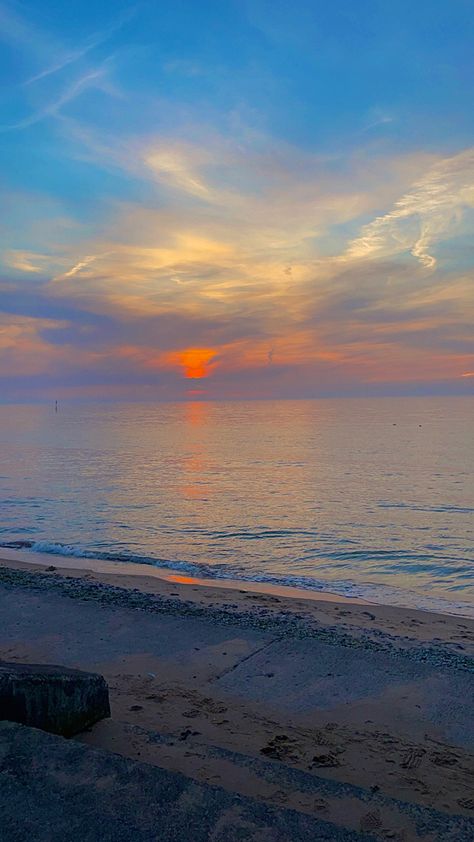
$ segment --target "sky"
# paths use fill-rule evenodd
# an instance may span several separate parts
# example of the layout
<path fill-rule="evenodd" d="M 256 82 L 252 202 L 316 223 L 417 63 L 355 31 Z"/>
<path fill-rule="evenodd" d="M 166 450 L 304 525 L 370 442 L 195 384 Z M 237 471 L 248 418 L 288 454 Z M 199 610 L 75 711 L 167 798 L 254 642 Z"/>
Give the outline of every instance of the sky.
<path fill-rule="evenodd" d="M 110 0 L 57 0 L 0 3 L 0 401 L 232 399 L 474 393 L 474 108 L 474 8 L 471 0 L 174 0 L 144 0 L 133 5 Z"/>

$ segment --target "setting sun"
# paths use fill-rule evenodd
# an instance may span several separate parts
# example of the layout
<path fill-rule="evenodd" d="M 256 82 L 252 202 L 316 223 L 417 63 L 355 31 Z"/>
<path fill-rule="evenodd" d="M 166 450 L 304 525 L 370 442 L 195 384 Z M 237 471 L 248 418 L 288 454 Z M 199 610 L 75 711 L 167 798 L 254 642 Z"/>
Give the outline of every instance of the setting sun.
<path fill-rule="evenodd" d="M 206 348 L 189 348 L 176 354 L 176 359 L 178 363 L 183 369 L 184 375 L 187 379 L 197 379 L 204 378 L 210 375 L 212 371 L 212 360 L 217 356 L 214 350 Z"/>

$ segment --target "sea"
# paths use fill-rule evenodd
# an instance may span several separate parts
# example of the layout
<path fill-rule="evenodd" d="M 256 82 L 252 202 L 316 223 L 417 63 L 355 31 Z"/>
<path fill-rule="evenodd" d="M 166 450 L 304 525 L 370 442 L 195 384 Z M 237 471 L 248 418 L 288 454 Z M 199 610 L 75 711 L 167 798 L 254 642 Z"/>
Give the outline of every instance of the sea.
<path fill-rule="evenodd" d="M 474 615 L 474 397 L 413 397 L 227 402 L 186 401 L 173 403 L 79 404 L 0 406 L 0 547 L 26 552 L 76 557 L 113 560 L 129 566 L 139 563 L 198 577 L 264 582 L 363 598 L 368 601 Z"/>

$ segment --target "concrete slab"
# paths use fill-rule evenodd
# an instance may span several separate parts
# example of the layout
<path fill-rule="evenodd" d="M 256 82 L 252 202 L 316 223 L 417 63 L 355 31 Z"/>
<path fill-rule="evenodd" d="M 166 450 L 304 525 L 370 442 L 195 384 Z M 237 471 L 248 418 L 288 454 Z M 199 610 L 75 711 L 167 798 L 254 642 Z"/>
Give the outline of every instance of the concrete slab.
<path fill-rule="evenodd" d="M 138 763 L 33 729 L 9 723 L 0 723 L 0 839 L 4 842 L 78 842 L 158 842 L 238 842 L 302 842 L 308 840 L 323 842 L 370 842 L 371 837 L 364 833 L 341 829 L 327 822 L 289 810 L 275 810 L 249 798 L 234 795 L 218 788 L 198 784 L 179 774 Z"/>
<path fill-rule="evenodd" d="M 251 658 L 218 678 L 219 685 L 229 691 L 244 694 L 256 699 L 299 712 L 308 712 L 315 708 L 329 710 L 341 702 L 351 703 L 370 696 L 378 695 L 392 685 L 414 681 L 431 675 L 432 668 L 415 663 L 411 660 L 387 656 L 386 652 L 368 652 L 310 639 L 306 640 L 281 640 L 271 643 Z"/>
<path fill-rule="evenodd" d="M 218 677 L 215 681 L 221 689 L 235 696 L 264 703 L 268 710 L 277 709 L 309 717 L 313 711 L 326 710 L 340 722 L 348 716 L 355 720 L 358 709 L 365 720 L 369 718 L 382 723 L 387 709 L 392 713 L 395 704 L 399 721 L 405 730 L 421 733 L 425 731 L 452 744 L 474 750 L 474 722 L 467 699 L 474 699 L 474 672 L 450 669 L 444 672 L 439 666 L 415 660 L 400 651 L 370 651 L 310 639 L 306 640 L 281 640 L 270 643 L 252 656 Z"/>
<path fill-rule="evenodd" d="M 164 663 L 167 673 L 178 677 L 181 670 L 189 674 L 191 665 L 201 680 L 208 680 L 250 655 L 272 639 L 272 635 L 262 631 L 215 623 L 211 619 L 146 613 L 132 608 L 128 609 L 82 601 L 74 601 L 74 611 L 68 598 L 54 593 L 34 593 L 23 590 L 7 590 L 0 586 L 0 650 L 5 660 L 24 655 L 30 660 L 61 663 L 68 666 L 93 670 L 104 663 L 146 653 Z"/>
<path fill-rule="evenodd" d="M 329 643 L 317 638 L 281 638 L 274 632 L 215 622 L 212 618 L 161 614 L 76 600 L 72 611 L 70 599 L 55 593 L 0 588 L 0 652 L 3 658 L 61 663 L 66 666 L 103 671 L 103 665 L 124 664 L 127 670 L 134 656 L 149 655 L 154 669 L 170 680 L 191 680 L 203 688 L 211 684 L 215 692 L 251 702 L 263 702 L 268 710 L 279 710 L 300 718 L 310 718 L 312 711 L 327 710 L 337 722 L 373 720 L 382 726 L 388 718 L 392 722 L 394 708 L 401 731 L 416 738 L 426 730 L 433 738 L 474 750 L 474 725 L 466 699 L 474 699 L 474 671 L 443 667 L 426 649 L 426 660 L 419 645 L 416 658 L 393 647 L 388 649 L 353 647 L 336 641 Z"/>

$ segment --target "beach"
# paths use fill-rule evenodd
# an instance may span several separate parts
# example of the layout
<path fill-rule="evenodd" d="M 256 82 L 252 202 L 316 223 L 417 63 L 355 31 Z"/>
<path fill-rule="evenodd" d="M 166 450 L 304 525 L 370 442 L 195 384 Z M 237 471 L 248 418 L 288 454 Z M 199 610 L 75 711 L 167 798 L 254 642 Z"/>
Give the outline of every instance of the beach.
<path fill-rule="evenodd" d="M 0 236 L 0 842 L 474 842 L 474 113 L 471 102 L 474 2 L 261 0 L 135 3 L 0 0 L 2 218 Z"/>
<path fill-rule="evenodd" d="M 395 607 L 277 587 L 238 582 L 210 583 L 165 572 L 134 570 L 137 566 L 61 558 L 26 561 L 11 554 L 0 563 L 0 658 L 10 661 L 62 664 L 101 672 L 109 684 L 112 715 L 76 739 L 138 761 L 181 772 L 196 780 L 259 799 L 272 806 L 289 807 L 384 840 L 470 838 L 448 835 L 436 822 L 473 819 L 474 741 L 470 704 L 474 687 L 474 621 L 470 618 Z"/>

